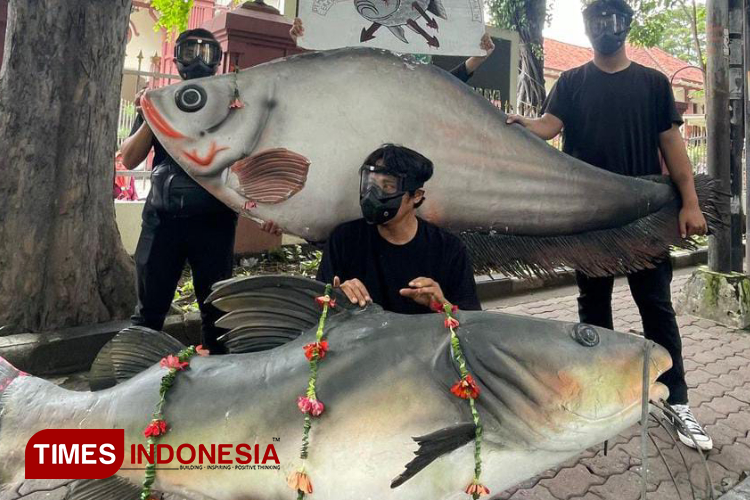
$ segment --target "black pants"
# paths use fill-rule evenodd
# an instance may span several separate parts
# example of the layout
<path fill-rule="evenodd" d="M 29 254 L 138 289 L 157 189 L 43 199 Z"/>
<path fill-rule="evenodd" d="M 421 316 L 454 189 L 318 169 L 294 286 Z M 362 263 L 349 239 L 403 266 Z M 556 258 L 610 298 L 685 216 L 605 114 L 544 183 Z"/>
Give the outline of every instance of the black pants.
<path fill-rule="evenodd" d="M 683 364 L 681 340 L 671 299 L 672 264 L 667 258 L 653 269 L 644 270 L 627 275 L 631 293 L 640 313 L 645 337 L 664 347 L 671 355 L 673 366 L 658 379 L 668 387 L 670 394 L 668 402 L 672 404 L 686 404 L 688 400 L 687 388 Z M 579 290 L 579 316 L 581 322 L 612 329 L 613 323 L 611 302 L 614 277 L 591 278 L 580 273 L 576 273 Z"/>
<path fill-rule="evenodd" d="M 211 305 L 204 303 L 215 282 L 232 277 L 233 253 L 237 216 L 232 212 L 186 217 L 176 217 L 157 212 L 147 206 L 144 210 L 142 229 L 135 253 L 138 301 L 135 312 L 131 319 L 134 325 L 144 326 L 156 330 L 161 330 L 173 299 L 175 291 L 187 260 L 192 270 L 194 287 L 202 319 L 202 345 L 214 353 L 223 353 L 224 349 L 216 340 L 225 331 L 214 326 L 215 322 L 223 313 Z"/>

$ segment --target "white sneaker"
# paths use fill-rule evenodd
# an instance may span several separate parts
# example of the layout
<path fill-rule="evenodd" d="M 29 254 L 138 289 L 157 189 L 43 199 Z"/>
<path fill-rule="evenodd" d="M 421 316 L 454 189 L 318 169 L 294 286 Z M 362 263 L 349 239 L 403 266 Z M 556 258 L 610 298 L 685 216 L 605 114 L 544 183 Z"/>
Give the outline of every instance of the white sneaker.
<path fill-rule="evenodd" d="M 713 446 L 712 440 L 703 429 L 694 416 L 688 405 L 672 405 L 672 409 L 678 414 L 687 431 L 690 435 L 685 434 L 685 430 L 679 423 L 674 421 L 674 418 L 670 419 L 677 432 L 680 441 L 687 446 L 692 448 L 696 448 L 696 443 L 701 450 L 706 451 L 711 450 Z"/>

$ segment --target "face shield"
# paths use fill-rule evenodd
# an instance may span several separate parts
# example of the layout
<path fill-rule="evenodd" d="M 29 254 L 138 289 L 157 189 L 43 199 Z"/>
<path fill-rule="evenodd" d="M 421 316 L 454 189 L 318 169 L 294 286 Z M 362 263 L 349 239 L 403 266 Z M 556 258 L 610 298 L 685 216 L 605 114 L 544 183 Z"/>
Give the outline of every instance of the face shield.
<path fill-rule="evenodd" d="M 395 175 L 382 166 L 368 165 L 363 165 L 360 170 L 360 204 L 363 216 L 369 224 L 384 224 L 396 216 L 400 208 L 403 196 L 407 191 L 404 177 Z"/>
<path fill-rule="evenodd" d="M 611 55 L 618 51 L 624 44 L 630 28 L 631 18 L 621 12 L 603 11 L 590 15 L 586 20 L 586 27 L 588 36 L 595 51 L 605 55 Z"/>

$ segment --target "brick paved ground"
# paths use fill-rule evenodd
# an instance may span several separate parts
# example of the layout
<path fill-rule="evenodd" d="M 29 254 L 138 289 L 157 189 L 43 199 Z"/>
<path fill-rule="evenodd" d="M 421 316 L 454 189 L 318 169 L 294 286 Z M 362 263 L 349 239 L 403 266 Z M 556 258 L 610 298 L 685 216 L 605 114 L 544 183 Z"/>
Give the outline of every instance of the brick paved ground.
<path fill-rule="evenodd" d="M 707 456 L 708 469 L 718 495 L 736 485 L 750 469 L 750 333 L 732 330 L 712 322 L 688 316 L 677 316 L 681 330 L 687 382 L 690 388 L 690 402 L 696 416 L 714 440 L 714 449 Z M 586 451 L 579 457 L 495 497 L 504 500 L 635 500 L 640 497 L 641 443 L 639 427 L 633 427 L 610 443 L 608 456 L 604 456 L 601 446 Z M 706 498 L 705 473 L 697 453 L 681 445 L 676 445 L 665 430 L 652 423 L 651 433 L 675 475 L 683 498 L 691 498 L 690 483 L 696 488 L 699 498 Z M 498 302 L 493 309 L 509 313 L 535 316 L 565 321 L 577 321 L 576 290 L 568 288 L 555 296 L 517 298 Z M 621 331 L 641 333 L 640 317 L 625 282 L 617 282 L 613 295 L 614 328 Z M 658 455 L 658 451 L 651 445 L 649 451 L 649 498 L 661 500 L 679 499 L 676 489 Z M 682 273 L 673 280 L 673 294 L 677 293 L 686 283 L 690 273 Z M 680 456 L 680 451 L 685 457 L 689 470 L 689 482 L 686 467 Z"/>
<path fill-rule="evenodd" d="M 737 484 L 750 469 L 750 333 L 734 331 L 706 320 L 683 316 L 677 318 L 682 332 L 687 380 L 690 387 L 690 399 L 696 415 L 713 438 L 715 446 L 707 457 L 708 468 L 718 495 Z M 498 500 L 637 500 L 640 496 L 641 443 L 639 427 L 634 427 L 610 442 L 608 455 L 604 456 L 601 446 L 586 451 L 575 459 L 494 497 Z M 683 499 L 691 499 L 690 483 L 694 486 L 698 498 L 706 498 L 705 473 L 697 453 L 681 445 L 676 445 L 665 430 L 653 425 L 650 431 L 676 478 Z M 489 305 L 493 310 L 577 322 L 576 290 L 568 288 L 555 291 L 546 291 L 536 295 L 502 300 Z M 614 327 L 620 331 L 641 332 L 640 318 L 626 285 L 618 281 L 613 295 Z M 655 500 L 679 500 L 679 496 L 665 466 L 659 462 L 658 451 L 650 445 L 648 498 Z M 48 481 L 24 485 L 16 492 L 0 493 L 0 500 L 63 500 L 67 491 L 66 481 Z M 85 389 L 85 380 L 81 375 L 55 380 L 62 385 L 74 389 Z M 673 281 L 673 294 L 683 287 L 690 274 L 683 272 Z M 680 455 L 685 457 L 687 468 Z"/>

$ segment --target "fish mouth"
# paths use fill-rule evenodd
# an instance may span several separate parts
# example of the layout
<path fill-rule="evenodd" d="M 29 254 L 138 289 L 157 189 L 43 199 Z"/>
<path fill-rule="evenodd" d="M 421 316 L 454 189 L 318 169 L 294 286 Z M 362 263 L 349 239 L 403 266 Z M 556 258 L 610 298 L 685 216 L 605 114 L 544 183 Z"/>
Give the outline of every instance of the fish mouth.
<path fill-rule="evenodd" d="M 603 420 L 609 420 L 614 419 L 626 413 L 631 412 L 634 408 L 639 407 L 643 404 L 642 401 L 634 401 L 634 402 L 618 411 L 603 418 L 595 418 L 566 408 L 566 411 L 586 422 L 599 422 Z M 666 401 L 669 395 L 669 390 L 662 382 L 653 382 L 649 389 L 649 401 Z"/>
<path fill-rule="evenodd" d="M 153 104 L 146 93 L 141 98 L 141 106 L 146 118 L 149 123 L 161 133 L 166 136 L 175 139 L 182 139 L 186 138 L 184 135 L 174 129 L 168 122 L 158 111 Z"/>

